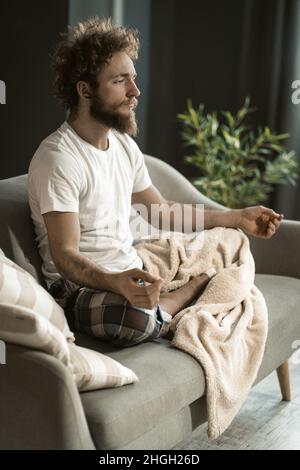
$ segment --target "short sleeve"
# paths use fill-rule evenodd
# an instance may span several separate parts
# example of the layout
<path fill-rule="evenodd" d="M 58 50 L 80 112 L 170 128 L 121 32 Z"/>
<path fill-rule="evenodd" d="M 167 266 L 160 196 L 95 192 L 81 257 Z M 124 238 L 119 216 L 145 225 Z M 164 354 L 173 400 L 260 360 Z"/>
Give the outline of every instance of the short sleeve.
<path fill-rule="evenodd" d="M 80 171 L 77 160 L 73 155 L 62 150 L 49 148 L 45 147 L 41 152 L 36 160 L 31 163 L 29 170 L 29 177 L 28 181 L 29 189 L 29 196 L 35 200 L 39 207 L 40 215 L 52 211 L 67 212 L 79 212 L 79 198 L 81 182 Z"/>
<path fill-rule="evenodd" d="M 132 192 L 138 192 L 142 191 L 146 189 L 153 184 L 152 183 L 152 182 L 146 166 L 144 156 L 136 144 L 135 155 L 135 175 Z"/>

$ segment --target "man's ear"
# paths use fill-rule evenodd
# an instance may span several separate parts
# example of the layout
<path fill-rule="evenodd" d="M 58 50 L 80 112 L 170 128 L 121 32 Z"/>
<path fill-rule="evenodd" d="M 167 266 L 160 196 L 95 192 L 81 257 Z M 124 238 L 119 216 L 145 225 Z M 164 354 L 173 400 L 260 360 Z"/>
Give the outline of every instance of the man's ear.
<path fill-rule="evenodd" d="M 81 98 L 89 99 L 91 98 L 90 87 L 88 83 L 84 81 L 78 81 L 76 85 L 77 90 L 78 94 Z"/>

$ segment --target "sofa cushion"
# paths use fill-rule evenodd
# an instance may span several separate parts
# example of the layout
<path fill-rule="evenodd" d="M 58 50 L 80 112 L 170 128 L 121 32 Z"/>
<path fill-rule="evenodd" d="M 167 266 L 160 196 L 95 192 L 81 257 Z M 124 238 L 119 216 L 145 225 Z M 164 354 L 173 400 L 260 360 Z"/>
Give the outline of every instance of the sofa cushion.
<path fill-rule="evenodd" d="M 179 410 L 195 400 L 204 393 L 205 385 L 203 372 L 197 361 L 189 355 L 171 346 L 169 341 L 165 339 L 159 339 L 132 347 L 120 349 L 83 334 L 76 334 L 76 342 L 86 347 L 93 348 L 119 361 L 127 367 L 132 368 L 139 377 L 139 382 L 132 387 L 124 387 L 120 389 L 100 390 L 80 394 L 88 423 L 96 448 L 101 449 L 120 449 L 144 433 L 150 430 L 166 416 Z"/>
<path fill-rule="evenodd" d="M 122 449 L 154 428 L 164 419 L 178 412 L 186 406 L 203 396 L 205 389 L 203 370 L 195 359 L 184 352 L 172 347 L 169 341 L 161 339 L 138 345 L 130 348 L 120 349 L 115 348 L 88 336 L 81 334 L 77 336 L 77 343 L 105 353 L 119 361 L 136 372 L 139 377 L 140 381 L 132 387 L 116 390 L 102 390 L 81 394 L 81 398 L 94 442 L 97 449 Z M 293 353 L 292 343 L 295 339 L 300 338 L 300 320 L 299 316 L 300 294 L 300 283 L 298 279 L 281 276 L 265 275 L 257 274 L 255 283 L 265 296 L 269 311 L 269 330 L 264 358 L 258 376 L 258 380 L 262 379 L 283 362 L 287 357 Z"/>

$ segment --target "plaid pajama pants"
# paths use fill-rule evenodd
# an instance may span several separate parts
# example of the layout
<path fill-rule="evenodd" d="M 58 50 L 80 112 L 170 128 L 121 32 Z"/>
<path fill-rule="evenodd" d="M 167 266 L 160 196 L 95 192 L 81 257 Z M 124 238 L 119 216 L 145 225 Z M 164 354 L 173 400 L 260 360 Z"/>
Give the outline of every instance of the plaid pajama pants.
<path fill-rule="evenodd" d="M 79 331 L 109 342 L 114 345 L 125 347 L 131 346 L 165 336 L 169 330 L 169 324 L 172 317 L 157 304 L 156 308 L 150 309 L 131 306 L 127 299 L 120 295 L 112 292 L 92 289 L 86 287 L 82 287 L 70 281 L 60 278 L 50 285 L 49 291 L 56 301 L 64 310 L 70 329 L 75 332 Z"/>

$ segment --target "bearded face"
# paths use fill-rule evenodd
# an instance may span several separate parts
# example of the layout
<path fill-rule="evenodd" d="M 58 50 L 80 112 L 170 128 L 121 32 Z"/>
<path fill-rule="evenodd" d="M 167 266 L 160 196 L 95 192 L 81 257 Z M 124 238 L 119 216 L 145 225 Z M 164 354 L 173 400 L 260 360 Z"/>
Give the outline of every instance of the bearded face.
<path fill-rule="evenodd" d="M 104 100 L 98 91 L 94 90 L 91 95 L 90 102 L 90 114 L 93 119 L 102 124 L 110 128 L 116 129 L 119 133 L 126 133 L 132 136 L 136 136 L 138 132 L 138 128 L 135 111 L 134 110 L 138 104 L 137 99 L 133 97 L 127 98 L 122 102 L 118 104 L 117 103 L 113 104 Z"/>

